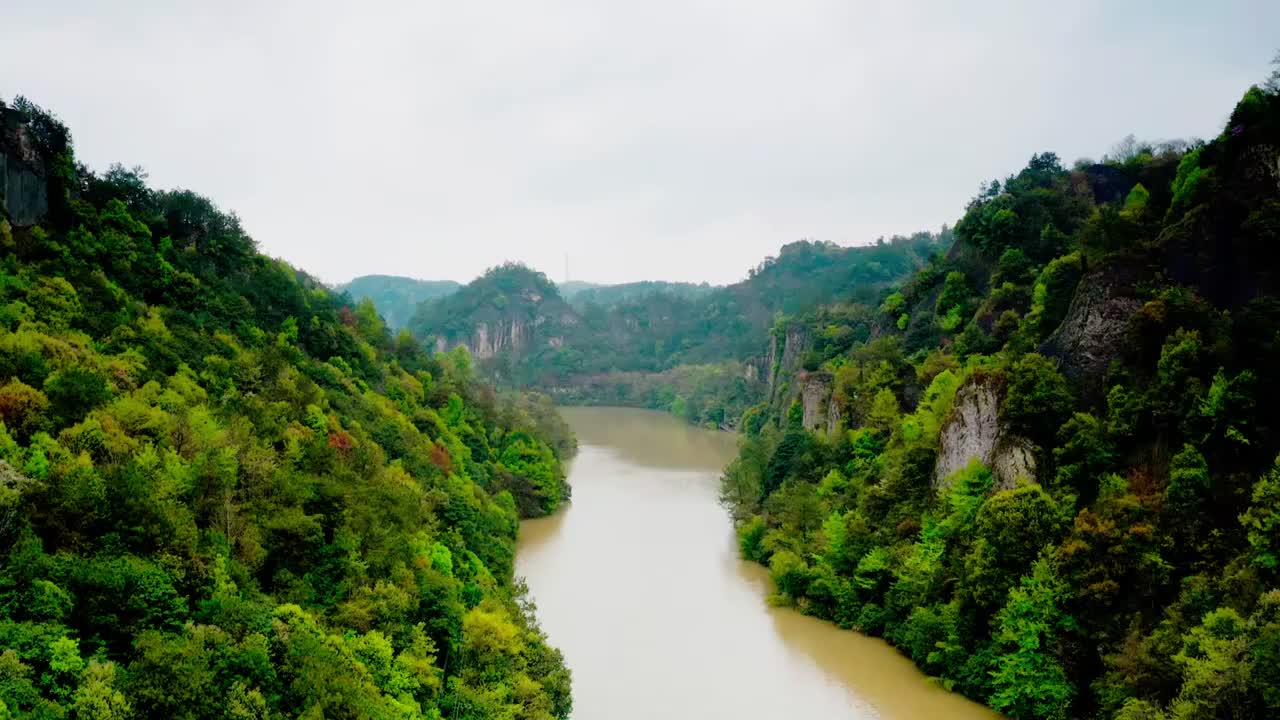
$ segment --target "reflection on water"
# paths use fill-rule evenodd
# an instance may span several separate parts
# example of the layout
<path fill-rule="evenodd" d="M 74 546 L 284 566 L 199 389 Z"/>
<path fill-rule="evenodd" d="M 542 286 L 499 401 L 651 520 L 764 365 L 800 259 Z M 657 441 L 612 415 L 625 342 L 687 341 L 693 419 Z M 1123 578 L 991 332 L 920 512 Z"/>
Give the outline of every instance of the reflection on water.
<path fill-rule="evenodd" d="M 575 720 L 628 720 L 632 718 L 819 719 L 841 720 L 939 718 L 972 720 L 997 718 L 991 711 L 932 685 L 911 663 L 886 644 L 764 602 L 769 584 L 765 568 L 738 560 L 730 520 L 716 501 L 719 469 L 733 457 L 736 442 L 729 434 L 696 429 L 662 413 L 616 408 L 567 408 L 562 411 L 578 435 L 581 450 L 569 469 L 574 501 L 557 516 L 523 523 L 516 571 L 526 577 L 544 628 L 574 672 Z"/>

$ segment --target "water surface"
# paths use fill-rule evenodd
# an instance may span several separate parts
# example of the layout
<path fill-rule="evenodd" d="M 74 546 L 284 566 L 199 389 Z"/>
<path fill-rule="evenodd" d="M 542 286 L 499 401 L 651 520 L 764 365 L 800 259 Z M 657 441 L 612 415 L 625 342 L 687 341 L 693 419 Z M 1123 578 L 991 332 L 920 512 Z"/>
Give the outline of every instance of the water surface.
<path fill-rule="evenodd" d="M 766 569 L 738 559 L 731 522 L 716 500 L 719 471 L 735 454 L 735 439 L 729 434 L 697 429 L 663 413 L 620 408 L 566 408 L 561 411 L 578 436 L 581 450 L 569 469 L 574 502 L 554 517 L 522 523 L 516 570 L 527 579 L 542 625 L 573 671 L 574 720 L 710 719 L 739 720 L 868 720 L 997 720 L 991 711 L 936 686 L 887 644 L 764 602 L 769 589 Z"/>

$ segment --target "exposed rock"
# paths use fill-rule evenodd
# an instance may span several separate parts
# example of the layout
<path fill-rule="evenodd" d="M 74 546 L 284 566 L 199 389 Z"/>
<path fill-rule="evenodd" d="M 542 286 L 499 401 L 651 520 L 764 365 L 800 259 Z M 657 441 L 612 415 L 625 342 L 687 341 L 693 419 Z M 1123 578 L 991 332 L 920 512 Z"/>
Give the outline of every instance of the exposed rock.
<path fill-rule="evenodd" d="M 34 144 L 27 127 L 21 123 L 21 116 L 15 111 L 9 110 L 0 115 L 0 210 L 14 226 L 23 227 L 35 224 L 48 212 L 46 170 L 34 148 Z"/>
<path fill-rule="evenodd" d="M 29 491 L 37 482 L 19 472 L 3 460 L 0 460 L 0 540 L 7 540 L 17 530 L 22 513 L 22 505 L 18 501 L 22 494 Z"/>
<path fill-rule="evenodd" d="M 843 416 L 839 405 L 833 393 L 829 393 L 828 397 L 827 414 L 827 433 L 832 434 L 838 431 L 843 420 Z"/>
<path fill-rule="evenodd" d="M 806 429 L 815 430 L 828 427 L 834 379 L 831 373 L 823 371 L 803 373 L 800 378 L 800 395 L 803 413 L 803 425 Z"/>
<path fill-rule="evenodd" d="M 811 348 L 812 341 L 807 326 L 800 323 L 793 323 L 787 327 L 779 350 L 779 340 L 776 336 L 771 336 L 769 356 L 769 405 L 777 415 L 784 415 L 791 403 L 801 393 L 801 387 L 795 381 L 804 356 Z"/>
<path fill-rule="evenodd" d="M 998 486 L 1003 489 L 1014 487 L 1018 478 L 1023 478 L 1034 481 L 1036 476 L 1036 464 L 1033 445 L 1029 440 L 1015 436 L 1003 435 L 998 438 L 990 460 L 990 466 Z"/>
<path fill-rule="evenodd" d="M 964 467 L 975 457 L 992 470 L 997 488 L 1004 489 L 1013 487 L 1020 476 L 1034 482 L 1036 468 L 1033 447 L 1025 439 L 1006 433 L 999 422 L 999 409 L 1002 398 L 1002 389 L 994 379 L 979 376 L 969 380 L 958 390 L 951 413 L 942 428 L 934 481 L 935 487 L 945 488 L 950 475 Z"/>
<path fill-rule="evenodd" d="M 771 335 L 770 347 L 768 360 L 769 366 L 769 382 L 771 390 L 775 388 L 781 374 L 794 374 L 799 368 L 804 355 L 810 350 L 811 342 L 807 326 L 799 323 L 793 323 L 786 328 L 780 353 L 778 346 L 779 342 L 776 335 Z"/>
<path fill-rule="evenodd" d="M 1064 320 L 1042 346 L 1040 353 L 1061 360 L 1064 374 L 1074 381 L 1100 380 L 1121 350 L 1128 321 L 1143 304 L 1139 300 L 1124 294 L 1133 284 L 1121 279 L 1116 271 L 1103 269 L 1087 273 L 1079 282 Z"/>
<path fill-rule="evenodd" d="M 494 357 L 505 350 L 520 351 L 526 349 L 529 338 L 529 326 L 525 321 L 504 318 L 494 321 L 491 326 L 489 322 L 478 322 L 466 344 L 468 349 L 477 359 L 486 360 Z"/>

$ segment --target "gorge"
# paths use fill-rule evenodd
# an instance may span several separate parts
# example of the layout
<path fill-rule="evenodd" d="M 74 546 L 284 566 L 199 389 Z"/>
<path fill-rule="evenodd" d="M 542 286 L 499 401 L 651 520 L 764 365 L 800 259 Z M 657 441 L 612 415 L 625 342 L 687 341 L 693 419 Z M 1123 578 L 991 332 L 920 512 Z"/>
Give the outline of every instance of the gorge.
<path fill-rule="evenodd" d="M 1003 178 L 983 183 L 953 225 L 850 247 L 812 239 L 789 243 L 729 286 L 655 281 L 563 289 L 534 268 L 507 261 L 466 284 L 369 275 L 337 289 L 260 250 L 236 216 L 190 190 L 153 188 L 138 168 L 88 169 L 59 118 L 23 97 L 0 103 L 0 720 L 12 718 L 383 718 L 399 720 L 592 720 L 611 717 L 1013 718 L 1017 720 L 1250 720 L 1280 713 L 1280 151 L 1280 70 L 1244 92 L 1210 140 L 1121 142 L 1101 159 L 1070 163 L 1043 151 Z"/>

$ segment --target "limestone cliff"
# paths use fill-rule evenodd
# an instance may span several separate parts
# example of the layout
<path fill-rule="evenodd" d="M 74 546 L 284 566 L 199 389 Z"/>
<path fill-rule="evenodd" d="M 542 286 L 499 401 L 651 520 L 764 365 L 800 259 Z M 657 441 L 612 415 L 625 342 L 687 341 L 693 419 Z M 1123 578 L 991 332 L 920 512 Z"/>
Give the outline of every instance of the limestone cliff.
<path fill-rule="evenodd" d="M 966 382 L 958 391 L 949 417 L 942 428 L 934 481 L 935 487 L 945 488 L 951 474 L 964 467 L 975 457 L 991 469 L 998 489 L 1012 488 L 1020 477 L 1035 481 L 1036 465 L 1032 446 L 1028 441 L 1007 432 L 999 421 L 999 411 L 1003 393 L 999 382 L 987 376 L 977 376 Z"/>
<path fill-rule="evenodd" d="M 49 211 L 47 172 L 37 152 L 28 126 L 22 123 L 20 114 L 13 110 L 0 108 L 0 213 L 13 225 L 19 227 L 33 225 Z"/>
<path fill-rule="evenodd" d="M 566 333 L 572 331 L 580 322 L 578 315 L 545 276 L 522 266 L 508 265 L 492 270 L 481 278 L 449 295 L 430 300 L 422 305 L 411 323 L 413 329 L 440 353 L 461 344 L 498 379 L 526 384 L 536 379 L 521 371 L 531 357 L 556 352 L 564 345 Z"/>
<path fill-rule="evenodd" d="M 799 322 L 789 324 L 781 333 L 775 332 L 771 334 L 768 358 L 768 381 L 771 392 L 779 388 L 780 380 L 784 377 L 792 377 L 800 367 L 803 356 L 811 349 L 812 340 L 807 326 Z M 781 343 L 778 335 L 781 334 Z"/>
<path fill-rule="evenodd" d="M 809 328 L 803 323 L 795 322 L 788 324 L 783 330 L 776 330 L 771 334 L 768 356 L 768 406 L 772 415 L 776 417 L 783 417 L 793 401 L 802 398 L 803 383 L 801 379 L 803 358 L 812 347 L 812 339 Z"/>
<path fill-rule="evenodd" d="M 802 372 L 799 378 L 800 396 L 803 413 L 803 424 L 806 429 L 832 431 L 839 423 L 839 410 L 832 397 L 834 378 L 831 373 L 823 371 L 816 372 Z"/>

